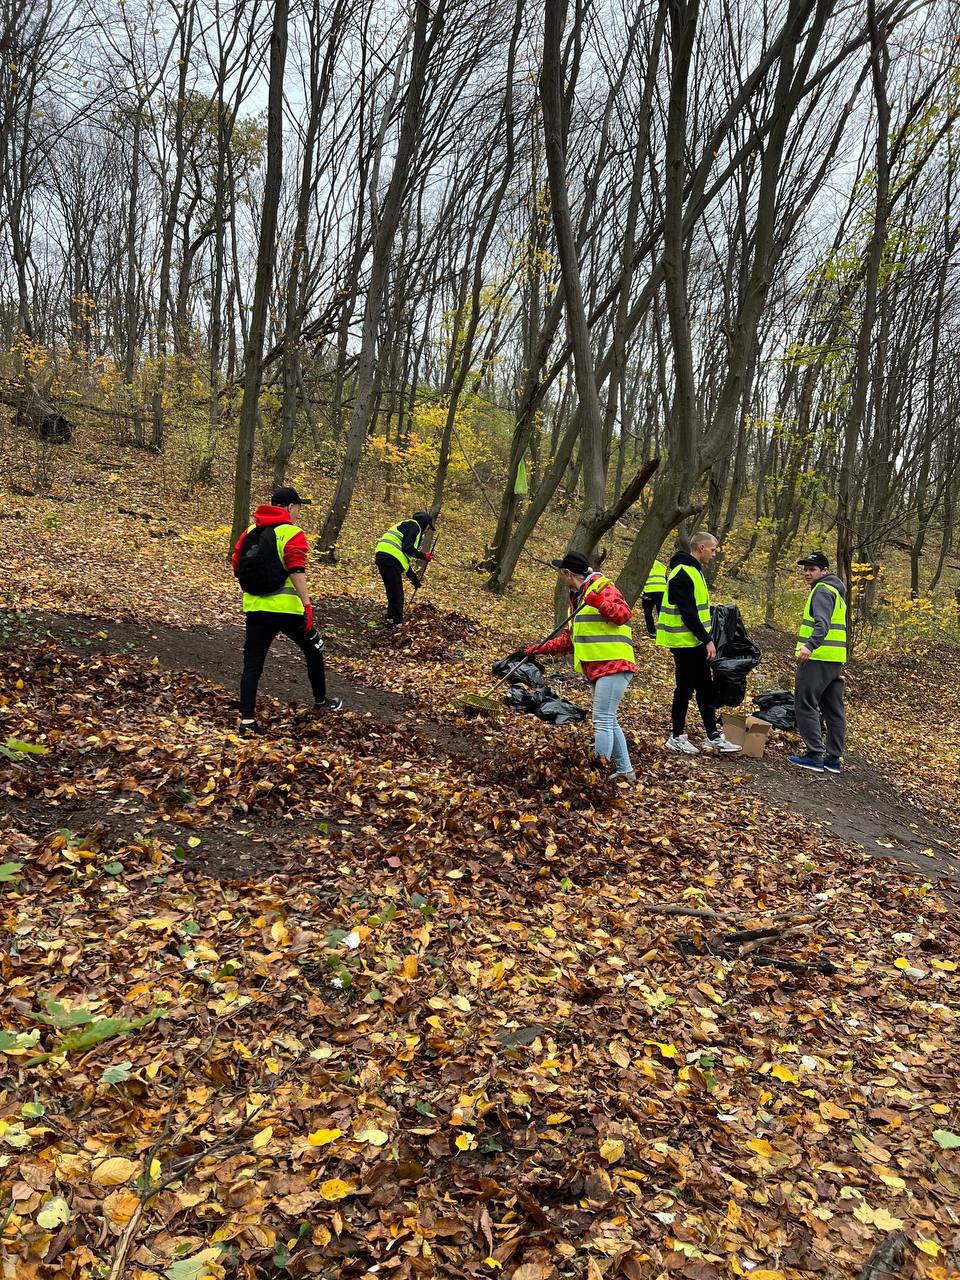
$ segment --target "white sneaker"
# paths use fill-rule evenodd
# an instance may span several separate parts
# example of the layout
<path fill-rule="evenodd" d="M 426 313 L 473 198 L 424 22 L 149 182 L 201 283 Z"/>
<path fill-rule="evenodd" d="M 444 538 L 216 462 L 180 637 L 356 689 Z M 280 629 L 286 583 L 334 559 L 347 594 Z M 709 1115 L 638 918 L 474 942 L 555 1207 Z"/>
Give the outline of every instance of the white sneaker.
<path fill-rule="evenodd" d="M 707 751 L 730 754 L 740 753 L 743 747 L 733 743 L 728 740 L 721 731 L 715 737 L 705 739 L 703 750 Z"/>
<path fill-rule="evenodd" d="M 679 753 L 689 755 L 694 755 L 699 754 L 699 749 L 690 741 L 685 733 L 680 735 L 671 735 L 667 740 L 665 745 L 666 749 Z"/>

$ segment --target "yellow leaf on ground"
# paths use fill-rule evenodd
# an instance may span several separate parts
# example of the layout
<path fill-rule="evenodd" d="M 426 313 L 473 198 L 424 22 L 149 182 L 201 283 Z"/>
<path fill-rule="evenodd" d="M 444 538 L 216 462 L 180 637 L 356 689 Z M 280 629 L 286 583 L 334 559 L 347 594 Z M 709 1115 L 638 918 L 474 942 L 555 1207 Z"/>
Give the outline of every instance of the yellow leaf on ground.
<path fill-rule="evenodd" d="M 112 1187 L 119 1186 L 129 1181 L 141 1171 L 141 1164 L 137 1161 L 121 1157 L 111 1157 L 98 1166 L 92 1176 L 92 1183 L 102 1187 Z"/>
<path fill-rule="evenodd" d="M 335 1178 L 331 1178 L 322 1183 L 319 1189 L 321 1195 L 325 1200 L 335 1202 L 343 1199 L 352 1194 L 356 1188 L 354 1183 Z"/>
<path fill-rule="evenodd" d="M 339 1128 L 326 1129 L 322 1128 L 308 1134 L 308 1142 L 315 1147 L 321 1147 L 330 1144 L 342 1135 L 342 1130 Z"/>
<path fill-rule="evenodd" d="M 47 1201 L 37 1215 L 37 1224 L 44 1230 L 51 1231 L 68 1222 L 71 1216 L 71 1210 L 66 1200 L 60 1196 Z"/>
<path fill-rule="evenodd" d="M 476 1148 L 477 1144 L 475 1136 L 472 1132 L 466 1131 L 461 1133 L 456 1137 L 455 1142 L 456 1147 L 462 1151 L 472 1150 Z"/>
<path fill-rule="evenodd" d="M 259 1150 L 265 1147 L 270 1141 L 273 1135 L 273 1130 L 272 1126 L 268 1126 L 256 1134 L 252 1141 L 251 1146 L 253 1150 Z"/>
<path fill-rule="evenodd" d="M 600 1143 L 599 1151 L 602 1158 L 609 1163 L 614 1163 L 620 1160 L 623 1156 L 625 1148 L 624 1141 L 617 1139 L 609 1138 Z"/>
<path fill-rule="evenodd" d="M 404 957 L 402 969 L 404 976 L 410 979 L 416 978 L 418 971 L 418 961 L 415 955 L 410 954 Z"/>
<path fill-rule="evenodd" d="M 770 1142 L 765 1139 L 759 1138 L 749 1140 L 746 1144 L 747 1148 L 753 1151 L 758 1155 L 765 1159 L 772 1157 L 774 1153 L 774 1149 Z"/>
<path fill-rule="evenodd" d="M 914 1242 L 916 1248 L 925 1254 L 932 1257 L 937 1257 L 940 1252 L 940 1246 L 936 1241 L 922 1238 L 918 1238 Z"/>
<path fill-rule="evenodd" d="M 782 1082 L 789 1083 L 799 1083 L 799 1077 L 787 1066 L 783 1064 L 777 1064 L 772 1068 L 771 1075 L 776 1079 Z"/>
<path fill-rule="evenodd" d="M 874 1225 L 880 1230 L 884 1232 L 888 1232 L 902 1229 L 904 1224 L 903 1219 L 897 1217 L 891 1214 L 885 1209 L 881 1207 L 874 1212 Z"/>
<path fill-rule="evenodd" d="M 898 957 L 894 962 L 894 967 L 900 970 L 905 970 L 911 967 L 911 961 L 904 957 Z"/>
<path fill-rule="evenodd" d="M 384 1131 L 378 1128 L 369 1128 L 364 1130 L 356 1135 L 356 1141 L 363 1142 L 379 1147 L 385 1145 L 389 1139 L 389 1135 Z"/>

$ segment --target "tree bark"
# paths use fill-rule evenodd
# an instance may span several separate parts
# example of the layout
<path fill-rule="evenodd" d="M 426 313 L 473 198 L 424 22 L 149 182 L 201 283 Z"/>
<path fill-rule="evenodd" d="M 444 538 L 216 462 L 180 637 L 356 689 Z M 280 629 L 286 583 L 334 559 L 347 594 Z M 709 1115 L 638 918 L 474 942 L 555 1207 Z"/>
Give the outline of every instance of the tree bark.
<path fill-rule="evenodd" d="M 273 274 L 283 161 L 283 83 L 287 49 L 288 0 L 274 0 L 273 19 L 270 41 L 267 119 L 267 149 L 266 172 L 255 280 L 249 330 L 244 356 L 243 391 L 240 413 L 238 447 L 231 540 L 231 546 L 248 525 L 258 407 L 262 378 L 262 359 Z"/>

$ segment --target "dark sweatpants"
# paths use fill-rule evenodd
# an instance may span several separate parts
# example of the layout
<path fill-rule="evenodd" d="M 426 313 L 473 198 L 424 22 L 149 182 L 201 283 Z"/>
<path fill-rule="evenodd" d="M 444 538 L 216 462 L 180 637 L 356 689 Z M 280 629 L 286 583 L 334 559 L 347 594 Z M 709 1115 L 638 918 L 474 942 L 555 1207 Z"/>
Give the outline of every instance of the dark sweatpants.
<path fill-rule="evenodd" d="M 306 640 L 304 616 L 263 611 L 252 611 L 245 614 L 246 632 L 243 655 L 244 663 L 240 686 L 241 719 L 254 718 L 258 685 L 268 651 L 277 635 L 282 634 L 294 642 L 304 655 L 315 703 L 322 703 L 326 698 L 325 670 L 322 653 Z"/>
<path fill-rule="evenodd" d="M 695 693 L 701 718 L 708 736 L 717 732 L 716 708 L 713 703 L 712 673 L 706 657 L 706 646 L 701 644 L 691 648 L 680 648 L 671 650 L 675 665 L 676 684 L 672 705 L 672 730 L 674 737 L 684 733 L 687 713 L 691 697 Z"/>
<path fill-rule="evenodd" d="M 656 637 L 656 620 L 657 614 L 662 607 L 663 593 L 651 593 L 642 595 L 641 601 L 647 634 L 652 637 Z"/>
<path fill-rule="evenodd" d="M 399 561 L 393 556 L 379 551 L 375 556 L 375 562 L 383 581 L 387 598 L 387 622 L 400 622 L 403 618 L 405 596 L 403 581 L 404 571 Z"/>
<path fill-rule="evenodd" d="M 845 739 L 845 724 L 843 663 L 808 660 L 797 667 L 795 686 L 795 713 L 798 731 L 808 751 L 816 756 L 824 756 L 824 749 L 821 716 L 826 727 L 826 755 L 838 759 L 842 756 Z"/>

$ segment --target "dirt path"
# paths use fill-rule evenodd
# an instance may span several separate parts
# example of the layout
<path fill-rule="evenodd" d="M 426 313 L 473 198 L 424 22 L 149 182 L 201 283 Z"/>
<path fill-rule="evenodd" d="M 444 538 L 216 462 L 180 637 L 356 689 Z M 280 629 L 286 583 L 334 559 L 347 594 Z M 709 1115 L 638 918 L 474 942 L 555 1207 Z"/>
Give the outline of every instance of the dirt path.
<path fill-rule="evenodd" d="M 785 757 L 792 748 L 777 743 L 762 760 L 751 761 L 717 760 L 717 766 L 743 773 L 748 766 L 753 790 L 773 807 L 800 814 L 811 824 L 824 829 L 825 838 L 834 837 L 860 846 L 875 857 L 886 857 L 931 879 L 946 876 L 960 881 L 960 835 L 936 824 L 906 798 L 870 763 L 856 754 L 846 755 L 841 776 L 809 772 L 790 765 Z"/>
<path fill-rule="evenodd" d="M 155 659 L 169 670 L 191 670 L 231 691 L 236 691 L 242 660 L 243 631 L 240 627 L 179 628 L 162 624 L 143 629 L 129 623 L 79 615 L 31 614 L 27 618 L 48 633 L 73 647 L 82 647 L 95 652 L 122 652 L 149 663 Z M 386 724 L 408 722 L 413 733 L 447 749 L 451 754 L 475 755 L 479 736 L 467 729 L 417 715 L 414 697 L 382 688 L 363 686 L 346 679 L 335 669 L 337 654 L 365 655 L 370 649 L 369 619 L 361 604 L 355 608 L 325 609 L 324 618 L 328 692 L 342 698 L 345 708 Z M 271 648 L 259 687 L 260 695 L 290 704 L 310 705 L 312 698 L 303 660 L 294 646 L 281 637 Z"/>
<path fill-rule="evenodd" d="M 708 766 L 749 776 L 752 790 L 770 805 L 802 816 L 830 836 L 861 846 L 874 857 L 885 858 L 934 880 L 944 877 L 960 881 L 960 836 L 930 820 L 867 761 L 852 755 L 842 776 L 807 774 L 786 763 L 787 746 L 777 743 L 763 760 L 723 759 L 707 762 Z M 237 684 L 242 634 L 238 627 L 183 629 L 162 624 L 146 629 L 128 623 L 84 616 L 36 613 L 21 621 L 36 637 L 48 633 L 72 647 L 102 652 L 124 652 L 146 663 L 155 660 L 169 669 L 191 670 L 231 691 Z M 411 695 L 351 683 L 333 670 L 329 674 L 330 691 L 343 698 L 346 708 L 381 723 L 409 725 L 409 731 L 452 756 L 466 756 L 475 761 L 490 748 L 479 727 L 433 720 Z M 325 609 L 325 631 L 332 668 L 338 654 L 367 654 L 377 639 L 369 627 L 375 611 L 352 601 L 350 605 Z M 271 652 L 261 686 L 264 695 L 289 703 L 309 702 L 309 691 L 301 658 L 291 646 L 278 642 Z M 250 846 L 250 833 L 240 833 L 236 851 L 225 847 L 222 872 L 236 872 L 232 855 Z M 270 831 L 256 832 L 260 860 L 274 845 Z M 109 819 L 127 825 L 137 816 L 126 812 Z"/>

